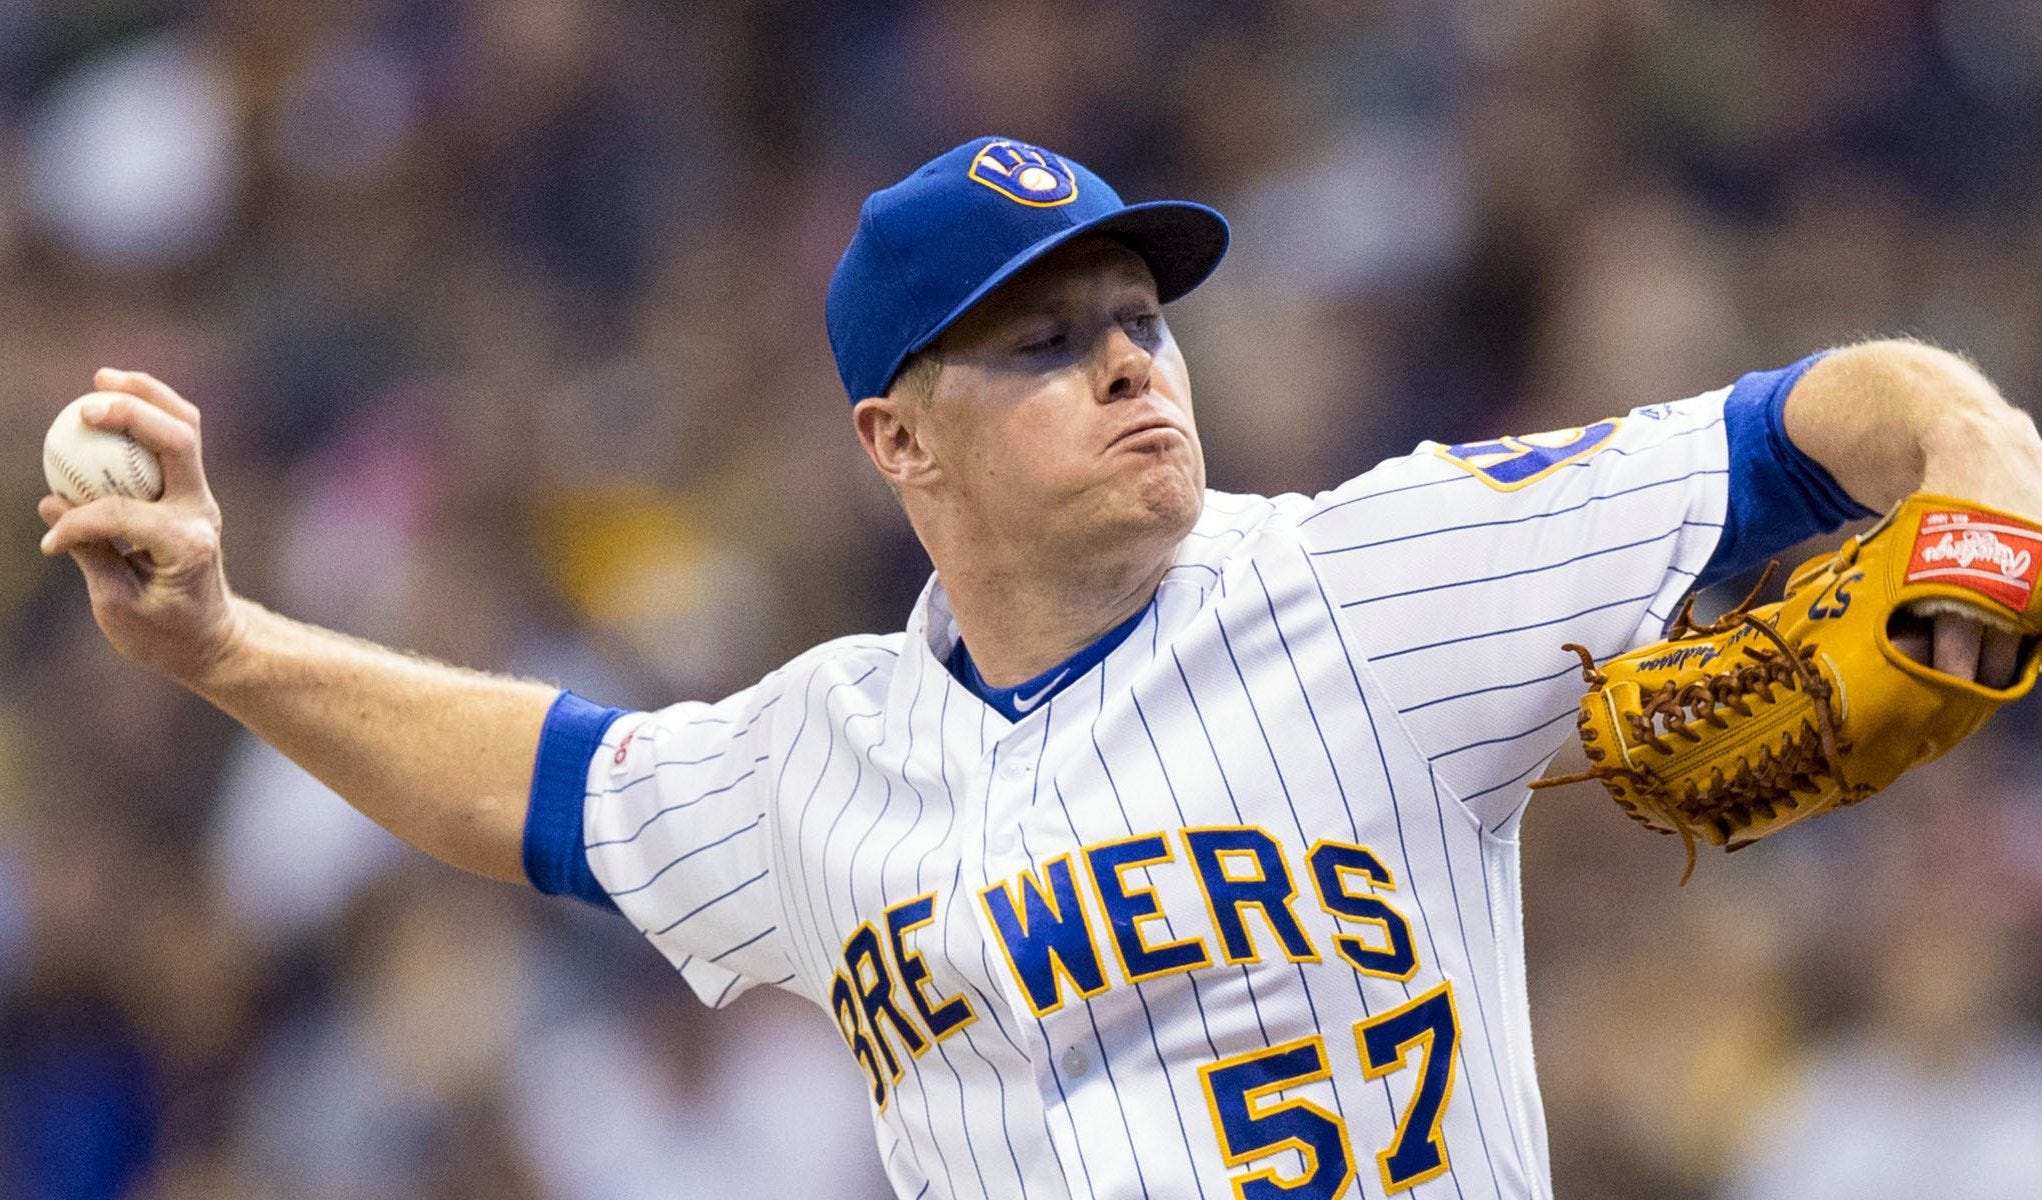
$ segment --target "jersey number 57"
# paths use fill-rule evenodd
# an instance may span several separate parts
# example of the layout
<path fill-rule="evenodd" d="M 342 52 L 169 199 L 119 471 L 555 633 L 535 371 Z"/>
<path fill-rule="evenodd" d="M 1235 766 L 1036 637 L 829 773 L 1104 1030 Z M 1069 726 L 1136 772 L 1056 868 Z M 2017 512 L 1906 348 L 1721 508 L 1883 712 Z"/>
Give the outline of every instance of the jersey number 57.
<path fill-rule="evenodd" d="M 1200 1076 L 1225 1162 L 1234 1167 L 1287 1150 L 1296 1150 L 1303 1160 L 1303 1172 L 1285 1179 L 1269 1166 L 1233 1178 L 1235 1194 L 1243 1200 L 1275 1200 L 1279 1197 L 1335 1198 L 1344 1194 L 1355 1177 L 1353 1155 L 1343 1117 L 1301 1097 L 1270 1101 L 1272 1094 L 1329 1079 L 1331 1071 L 1322 1037 L 1313 1036 L 1231 1057 L 1201 1068 Z M 1444 1173 L 1449 1165 L 1440 1129 L 1453 1084 L 1459 1029 L 1450 983 L 1445 983 L 1399 1007 L 1355 1024 L 1354 1032 L 1364 1077 L 1373 1080 L 1400 1070 L 1416 1058 L 1416 1084 L 1400 1115 L 1394 1138 L 1376 1157 L 1385 1192 L 1397 1193 Z"/>

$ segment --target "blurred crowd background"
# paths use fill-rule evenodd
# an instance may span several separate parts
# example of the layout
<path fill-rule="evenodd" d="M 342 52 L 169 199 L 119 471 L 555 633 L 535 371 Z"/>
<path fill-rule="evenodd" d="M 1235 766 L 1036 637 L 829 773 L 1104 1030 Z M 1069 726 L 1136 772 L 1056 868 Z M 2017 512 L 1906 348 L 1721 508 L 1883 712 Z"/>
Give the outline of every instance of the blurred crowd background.
<path fill-rule="evenodd" d="M 1705 390 L 1867 334 L 1908 332 L 1971 353 L 2020 405 L 2042 400 L 2042 15 L 2034 0 L 964 0 L 363 0 L 0 0 L 0 875 L 0 1199 L 598 1200 L 759 1194 L 876 1197 L 884 1192 L 850 1061 L 822 1014 L 773 994 L 708 1013 L 621 920 L 464 877 L 403 848 L 217 714 L 110 654 L 70 566 L 38 558 L 36 454 L 47 419 L 104 364 L 153 370 L 201 404 L 236 587 L 286 613 L 460 662 L 549 679 L 622 706 L 723 694 L 826 636 L 898 628 L 929 568 L 854 442 L 822 329 L 824 284 L 864 194 L 967 136 L 993 131 L 1048 144 L 1095 166 L 1130 197 L 1208 200 L 1234 220 L 1233 256 L 1171 319 L 1190 360 L 1215 487 L 1318 491 L 1418 442 L 1558 427 Z M 1524 833 L 1532 997 L 1559 1195 L 1581 1199 L 2042 1196 L 2042 827 L 2033 700 L 1879 802 L 1680 876 L 1681 854 L 1579 787 L 1542 797 Z"/>

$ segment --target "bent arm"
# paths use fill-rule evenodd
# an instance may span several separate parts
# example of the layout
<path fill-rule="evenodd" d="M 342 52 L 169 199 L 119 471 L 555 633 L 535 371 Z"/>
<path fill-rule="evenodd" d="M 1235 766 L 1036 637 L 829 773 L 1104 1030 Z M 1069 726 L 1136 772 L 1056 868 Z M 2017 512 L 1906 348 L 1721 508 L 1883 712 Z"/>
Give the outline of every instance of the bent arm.
<path fill-rule="evenodd" d="M 110 496 L 75 506 L 52 494 L 38 508 L 50 528 L 41 545 L 45 555 L 70 554 L 85 577 L 95 618 L 118 653 L 160 672 L 217 705 L 406 842 L 453 865 L 494 879 L 523 880 L 522 835 L 539 734 L 556 691 L 546 686 L 449 667 L 286 619 L 232 594 L 221 562 L 220 511 L 207 486 L 201 457 L 199 409 L 145 373 L 106 370 L 96 375 L 95 386 L 122 395 L 83 413 L 88 425 L 131 435 L 161 456 L 165 491 L 157 502 Z"/>
<path fill-rule="evenodd" d="M 2042 440 L 2031 417 L 2007 403 L 1988 379 L 1963 357 L 1909 340 L 1881 340 L 1837 350 L 1812 366 L 1788 395 L 1782 417 L 1789 437 L 1803 452 L 1820 463 L 1851 496 L 1870 509 L 1884 511 L 1919 489 L 2042 519 Z M 1962 612 L 1931 610 L 1933 630 L 1894 629 L 1893 636 L 1906 654 L 1948 673 L 1997 687 L 2007 685 L 2016 675 L 2021 638 L 2013 630 L 1985 628 Z"/>
<path fill-rule="evenodd" d="M 1877 340 L 1833 351 L 1808 369 L 1787 397 L 1783 418 L 1789 438 L 1804 452 L 1822 465 L 1853 499 L 1882 512 L 1915 490 L 1926 490 L 2042 517 L 2042 441 L 2031 418 L 2005 401 L 1991 382 L 1964 358 L 1934 347 L 1907 340 Z"/>

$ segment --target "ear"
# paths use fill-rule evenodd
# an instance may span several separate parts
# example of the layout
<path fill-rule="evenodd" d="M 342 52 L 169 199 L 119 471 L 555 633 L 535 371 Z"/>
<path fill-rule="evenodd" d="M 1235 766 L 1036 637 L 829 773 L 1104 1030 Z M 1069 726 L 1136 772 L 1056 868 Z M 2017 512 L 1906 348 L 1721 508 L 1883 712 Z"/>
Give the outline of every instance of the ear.
<path fill-rule="evenodd" d="M 926 440 L 929 412 L 926 407 L 909 398 L 883 396 L 866 398 L 853 408 L 853 421 L 862 445 L 879 473 L 898 490 L 913 490 L 925 487 L 936 477 L 938 470 L 934 455 Z"/>

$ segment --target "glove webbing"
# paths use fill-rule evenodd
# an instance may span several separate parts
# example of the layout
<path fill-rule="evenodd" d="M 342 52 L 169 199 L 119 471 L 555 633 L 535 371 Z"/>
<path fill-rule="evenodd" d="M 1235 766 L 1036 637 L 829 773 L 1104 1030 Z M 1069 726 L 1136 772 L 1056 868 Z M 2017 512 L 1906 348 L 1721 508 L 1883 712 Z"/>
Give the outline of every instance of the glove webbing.
<path fill-rule="evenodd" d="M 1703 736 L 1689 726 L 1696 720 L 1724 730 L 1729 724 L 1716 710 L 1723 707 L 1743 717 L 1752 716 L 1751 699 L 1774 704 L 1773 686 L 1802 691 L 1812 699 L 1814 719 L 1778 745 L 1762 744 L 1754 759 L 1740 758 L 1733 775 L 1716 768 L 1706 790 L 1689 781 L 1684 795 L 1673 797 L 1656 775 L 1607 761 L 1610 752 L 1597 746 L 1585 711 L 1579 719 L 1584 750 L 1592 765 L 1586 771 L 1534 781 L 1533 790 L 1614 776 L 1624 778 L 1676 820 L 1672 822 L 1682 839 L 1687 861 L 1681 884 L 1688 882 L 1696 863 L 1695 827 L 1706 822 L 1727 840 L 1756 816 L 1770 820 L 1780 806 L 1791 809 L 1799 804 L 1797 793 L 1820 795 L 1824 778 L 1841 781 L 1841 751 L 1849 748 L 1837 739 L 1831 707 L 1833 688 L 1812 666 L 1813 646 L 1795 652 L 1773 626 L 1750 613 L 1778 566 L 1771 562 L 1746 598 L 1715 621 L 1705 625 L 1694 622 L 1690 595 L 1669 630 L 1668 641 L 1717 636 L 1743 625 L 1771 640 L 1776 650 L 1746 644 L 1741 651 L 1750 659 L 1681 685 L 1669 680 L 1642 702 L 1640 711 L 1622 714 L 1637 740 L 1664 755 L 1674 751 L 1668 735 L 1699 743 Z M 1564 644 L 1582 659 L 1584 681 L 1600 690 L 1608 681 L 1585 645 Z M 1620 798 L 1619 803 L 1635 821 L 1648 822 L 1635 803 Z M 1846 804 L 1861 799 L 1845 785 Z"/>

